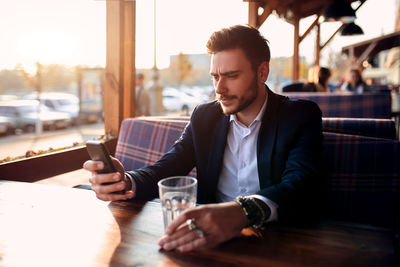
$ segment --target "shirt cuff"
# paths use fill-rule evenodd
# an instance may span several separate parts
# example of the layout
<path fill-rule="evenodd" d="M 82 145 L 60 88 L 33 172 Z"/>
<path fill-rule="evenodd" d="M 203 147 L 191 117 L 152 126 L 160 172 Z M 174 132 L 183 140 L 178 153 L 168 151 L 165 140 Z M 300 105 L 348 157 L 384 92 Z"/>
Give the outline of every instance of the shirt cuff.
<path fill-rule="evenodd" d="M 250 196 L 258 199 L 262 201 L 270 208 L 271 212 L 270 216 L 266 220 L 265 222 L 270 222 L 277 221 L 278 219 L 277 209 L 280 207 L 276 204 L 276 203 L 269 199 L 261 195 L 252 195 Z"/>
<path fill-rule="evenodd" d="M 132 185 L 130 190 L 132 190 L 135 194 L 136 188 L 136 183 L 132 176 L 127 172 L 125 172 L 125 174 L 129 179 L 131 181 L 131 185 Z"/>

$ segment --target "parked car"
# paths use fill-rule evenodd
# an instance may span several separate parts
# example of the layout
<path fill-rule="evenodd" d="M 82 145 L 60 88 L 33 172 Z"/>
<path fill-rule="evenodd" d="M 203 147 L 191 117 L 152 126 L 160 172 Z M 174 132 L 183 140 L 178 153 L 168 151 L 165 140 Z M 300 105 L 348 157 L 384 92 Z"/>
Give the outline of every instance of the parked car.
<path fill-rule="evenodd" d="M 71 116 L 73 124 L 77 123 L 79 119 L 79 98 L 72 94 L 67 93 L 51 92 L 47 92 L 45 93 L 41 93 L 39 98 L 42 105 L 46 106 L 49 109 L 53 111 L 65 113 L 69 114 Z M 26 95 L 23 99 L 29 99 L 34 100 L 38 99 L 37 97 L 37 93 L 31 93 L 33 94 Z"/>
<path fill-rule="evenodd" d="M 23 130 L 27 132 L 33 132 L 36 127 L 36 123 L 38 118 L 42 121 L 43 129 L 50 130 L 61 128 L 66 128 L 70 126 L 72 122 L 71 116 L 65 113 L 59 112 L 53 112 L 43 105 L 39 105 L 39 102 L 35 100 L 15 100 L 9 101 L 0 102 L 0 116 L 4 116 L 14 123 L 15 129 L 19 129 Z"/>
<path fill-rule="evenodd" d="M 0 135 L 4 135 L 13 133 L 15 129 L 15 124 L 12 119 L 8 118 L 9 117 L 0 116 Z"/>
<path fill-rule="evenodd" d="M 194 97 L 190 96 L 183 92 L 181 92 L 174 88 L 165 88 L 163 91 L 163 104 L 167 111 L 181 111 L 185 113 L 185 114 L 189 114 L 195 107 L 203 102 L 202 100 Z"/>

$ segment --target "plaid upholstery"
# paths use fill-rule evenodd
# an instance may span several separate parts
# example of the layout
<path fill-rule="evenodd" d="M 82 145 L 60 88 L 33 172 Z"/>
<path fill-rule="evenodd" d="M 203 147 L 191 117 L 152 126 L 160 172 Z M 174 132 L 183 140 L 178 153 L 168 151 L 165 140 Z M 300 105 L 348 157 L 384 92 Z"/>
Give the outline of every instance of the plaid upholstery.
<path fill-rule="evenodd" d="M 342 134 L 328 133 L 324 132 L 324 162 L 325 168 L 330 177 L 330 189 L 328 203 L 329 209 L 328 214 L 332 217 L 336 219 L 365 223 L 383 226 L 393 226 L 398 216 L 400 187 L 399 167 L 400 153 L 400 142 L 393 140 Z"/>
<path fill-rule="evenodd" d="M 186 119 L 182 121 L 166 117 L 165 119 L 148 117 L 141 117 L 136 119 L 125 119 L 122 123 L 116 148 L 115 156 L 119 159 L 127 170 L 137 169 L 155 163 L 163 154 L 169 150 L 174 143 L 180 136 L 187 123 Z M 189 175 L 196 177 L 196 171 L 194 168 Z"/>
<path fill-rule="evenodd" d="M 391 116 L 391 98 L 390 93 L 383 92 L 379 93 L 349 94 L 338 94 L 316 93 L 285 93 L 283 94 L 293 99 L 305 99 L 310 100 L 318 104 L 324 117 L 336 117 L 359 118 L 380 118 L 389 119 Z"/>
<path fill-rule="evenodd" d="M 353 135 L 324 132 L 324 162 L 326 174 L 330 179 L 327 209 L 329 218 L 385 226 L 389 226 L 393 224 L 399 208 L 400 188 L 399 166 L 400 154 L 400 143 L 394 140 Z M 116 157 L 121 160 L 126 169 L 136 169 L 154 163 L 167 151 L 180 136 L 189 119 L 184 117 L 175 118 L 167 117 L 142 117 L 134 119 L 127 119 L 123 121 L 121 128 L 116 150 Z M 195 170 L 188 175 L 196 176 Z"/>
<path fill-rule="evenodd" d="M 396 130 L 394 121 L 390 119 L 373 119 L 351 118 L 323 118 L 322 123 L 323 127 L 323 131 L 349 134 L 382 138 L 391 139 L 396 139 Z"/>

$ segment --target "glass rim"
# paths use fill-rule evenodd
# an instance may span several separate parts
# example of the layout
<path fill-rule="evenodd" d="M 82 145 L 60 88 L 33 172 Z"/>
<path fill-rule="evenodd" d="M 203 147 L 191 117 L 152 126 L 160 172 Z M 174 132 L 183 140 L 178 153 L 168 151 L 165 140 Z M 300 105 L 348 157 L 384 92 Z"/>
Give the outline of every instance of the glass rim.
<path fill-rule="evenodd" d="M 173 177 L 169 177 L 161 179 L 157 184 L 158 184 L 159 188 L 172 189 L 186 189 L 194 186 L 197 185 L 197 179 L 193 177 L 189 176 L 171 176 Z M 187 179 L 192 181 L 193 182 L 187 185 L 177 186 L 170 186 L 162 184 L 163 182 L 174 179 L 178 179 L 177 178 L 183 179 Z"/>

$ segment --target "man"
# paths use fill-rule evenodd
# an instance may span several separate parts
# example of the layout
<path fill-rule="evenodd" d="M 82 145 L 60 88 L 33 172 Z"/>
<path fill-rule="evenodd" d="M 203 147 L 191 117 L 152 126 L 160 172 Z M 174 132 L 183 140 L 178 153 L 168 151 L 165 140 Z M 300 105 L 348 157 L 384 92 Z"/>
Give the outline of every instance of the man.
<path fill-rule="evenodd" d="M 98 175 L 93 172 L 102 168 L 102 164 L 91 161 L 85 163 L 84 168 L 94 173 L 90 181 L 98 198 L 104 200 L 117 200 L 126 198 L 149 199 L 157 197 L 157 182 L 164 177 L 187 174 L 195 165 L 197 169 L 198 187 L 198 203 L 205 204 L 184 212 L 167 227 L 165 236 L 160 239 L 159 244 L 165 250 L 177 249 L 181 251 L 186 251 L 210 248 L 239 235 L 242 229 L 246 227 L 260 228 L 265 223 L 277 220 L 281 221 L 302 220 L 307 218 L 307 212 L 312 202 L 319 202 L 315 198 L 315 191 L 319 183 L 319 169 L 322 147 L 321 113 L 316 104 L 306 101 L 291 101 L 287 98 L 273 93 L 265 85 L 268 76 L 270 55 L 267 42 L 255 28 L 237 25 L 214 33 L 210 38 L 207 44 L 208 51 L 212 56 L 210 73 L 213 79 L 217 101 L 198 106 L 193 112 L 189 123 L 180 138 L 168 152 L 154 165 L 125 173 L 121 163 L 115 160 L 118 165 L 119 173 Z M 110 193 L 124 189 L 132 189 L 122 196 Z M 121 181 L 115 184 L 103 186 L 102 182 Z"/>
<path fill-rule="evenodd" d="M 144 86 L 144 76 L 141 72 L 136 75 L 136 94 L 135 115 L 138 116 L 149 116 L 151 115 L 150 108 L 150 97 L 149 93 L 145 87 Z"/>

